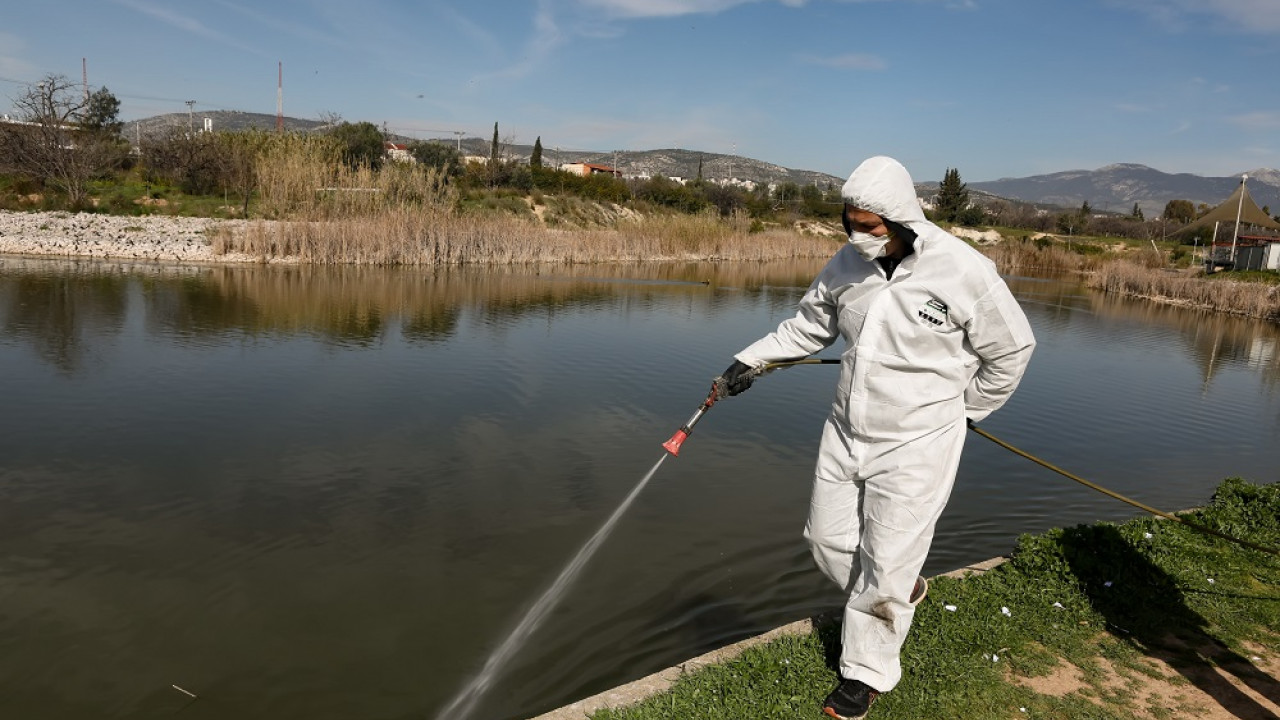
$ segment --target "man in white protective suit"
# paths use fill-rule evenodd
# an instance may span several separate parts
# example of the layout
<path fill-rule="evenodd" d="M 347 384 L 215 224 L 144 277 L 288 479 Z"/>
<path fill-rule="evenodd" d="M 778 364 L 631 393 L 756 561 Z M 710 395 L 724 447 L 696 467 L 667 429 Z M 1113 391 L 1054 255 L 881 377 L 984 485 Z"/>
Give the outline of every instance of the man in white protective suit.
<path fill-rule="evenodd" d="M 928 553 L 936 524 L 952 489 L 966 433 L 966 421 L 978 422 L 1005 403 L 1019 383 L 1036 343 L 1026 318 L 990 260 L 926 219 L 907 170 L 893 158 L 870 157 L 855 169 L 843 187 L 843 221 L 850 240 L 831 259 L 802 298 L 796 315 L 739 353 L 722 376 L 727 396 L 744 392 L 767 363 L 802 358 L 845 338 L 836 397 L 822 434 L 805 534 L 818 567 L 849 595 L 843 616 L 840 683 L 824 702 L 824 713 L 835 718 L 861 718 L 879 694 L 891 690 L 901 680 L 900 650 L 928 584 L 919 574 Z"/>

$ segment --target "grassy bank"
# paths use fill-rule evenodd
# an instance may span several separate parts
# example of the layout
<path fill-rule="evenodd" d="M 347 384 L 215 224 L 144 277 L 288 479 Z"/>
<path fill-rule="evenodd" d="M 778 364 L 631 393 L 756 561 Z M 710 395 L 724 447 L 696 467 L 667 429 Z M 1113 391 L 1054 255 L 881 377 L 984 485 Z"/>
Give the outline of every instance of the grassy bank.
<path fill-rule="evenodd" d="M 918 613 L 903 655 L 905 678 L 895 690 L 882 696 L 867 716 L 872 720 L 1026 718 L 1092 719 L 1274 717 L 1254 696 L 1278 702 L 1280 688 L 1280 558 L 1240 547 L 1166 520 L 1140 518 L 1125 523 L 1079 526 L 1021 538 L 1010 561 L 989 572 L 961 579 L 936 578 Z M 788 636 L 747 650 L 737 659 L 685 675 L 672 689 L 631 708 L 598 711 L 595 720 L 630 720 L 724 718 L 820 718 L 821 699 L 835 685 L 839 627 L 828 623 L 809 635 Z M 1257 486 L 1238 479 L 1224 480 L 1206 508 L 1186 514 L 1187 519 L 1268 547 L 1280 546 L 1280 484 Z"/>

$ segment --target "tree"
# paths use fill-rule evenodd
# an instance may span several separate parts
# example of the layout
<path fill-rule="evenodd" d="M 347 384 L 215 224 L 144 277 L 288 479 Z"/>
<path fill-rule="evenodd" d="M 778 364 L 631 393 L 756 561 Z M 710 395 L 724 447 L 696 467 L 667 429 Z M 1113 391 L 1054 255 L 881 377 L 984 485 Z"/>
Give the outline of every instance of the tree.
<path fill-rule="evenodd" d="M 949 222 L 954 222 L 958 221 L 963 211 L 969 207 L 969 193 L 965 184 L 961 180 L 958 169 L 948 168 L 940 185 L 934 212 L 938 220 Z"/>
<path fill-rule="evenodd" d="M 118 119 L 120 101 L 104 86 L 91 94 L 80 117 L 80 125 L 85 129 L 104 132 L 113 135 L 118 135 L 124 124 Z"/>
<path fill-rule="evenodd" d="M 1195 218 L 1195 208 L 1192 202 L 1188 200 L 1171 200 L 1166 205 L 1162 215 L 1163 219 L 1184 223 L 1188 223 Z"/>
<path fill-rule="evenodd" d="M 331 131 L 331 135 L 343 146 L 343 160 L 352 168 L 366 166 L 376 170 L 381 167 L 386 151 L 385 144 L 386 138 L 382 130 L 370 122 L 353 123 L 343 122 Z"/>
<path fill-rule="evenodd" d="M 454 146 L 438 141 L 424 141 L 412 143 L 408 150 L 418 163 L 423 166 L 438 169 L 448 178 L 454 178 L 463 174 L 464 164 L 462 156 Z"/>
<path fill-rule="evenodd" d="M 24 124 L 0 124 L 0 157 L 5 157 L 17 172 L 49 184 L 65 193 L 69 205 L 77 209 L 87 204 L 89 181 L 117 167 L 127 152 L 116 136 L 103 130 L 86 127 L 83 122 L 89 101 L 85 99 L 78 85 L 61 75 L 48 75 L 38 83 L 30 86 L 13 102 L 19 118 Z M 107 94 L 98 96 L 103 111 L 109 111 Z"/>
<path fill-rule="evenodd" d="M 1131 217 L 1139 221 L 1145 220 L 1143 212 L 1140 207 L 1138 203 L 1135 202 L 1131 213 Z"/>
<path fill-rule="evenodd" d="M 491 143 L 490 160 L 491 164 L 496 164 L 500 160 L 499 147 L 499 138 L 498 123 L 495 121 Z"/>
<path fill-rule="evenodd" d="M 538 136 L 535 141 L 530 160 L 530 166 L 534 168 L 542 168 L 542 156 L 543 150 L 540 138 L 540 136 Z"/>

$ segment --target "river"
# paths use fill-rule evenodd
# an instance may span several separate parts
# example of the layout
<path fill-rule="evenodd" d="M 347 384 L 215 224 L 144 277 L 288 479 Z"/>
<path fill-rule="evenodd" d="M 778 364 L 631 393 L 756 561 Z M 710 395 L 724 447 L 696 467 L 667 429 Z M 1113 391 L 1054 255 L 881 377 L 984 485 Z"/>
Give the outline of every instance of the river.
<path fill-rule="evenodd" d="M 555 576 L 663 453 L 661 445 L 697 407 L 732 354 L 788 316 L 821 262 L 452 270 L 183 266 L 0 257 L 0 716 L 20 718 L 146 717 L 307 719 L 430 717 L 466 683 Z M 801 536 L 817 440 L 836 380 L 835 366 L 803 366 L 775 372 L 710 410 L 677 457 L 665 463 L 554 610 L 481 701 L 478 717 L 525 718 L 841 603 L 813 566 Z M 1073 279 L 1009 278 L 1040 344 L 1021 389 L 983 428 L 1057 465 L 1155 507 L 1172 510 L 1202 504 L 1227 475 L 1274 483 L 1280 460 L 1280 327 L 1097 294 Z M 938 573 L 1010 551 L 1019 534 L 1138 513 L 970 434 L 953 499 L 940 523 L 926 573 Z"/>

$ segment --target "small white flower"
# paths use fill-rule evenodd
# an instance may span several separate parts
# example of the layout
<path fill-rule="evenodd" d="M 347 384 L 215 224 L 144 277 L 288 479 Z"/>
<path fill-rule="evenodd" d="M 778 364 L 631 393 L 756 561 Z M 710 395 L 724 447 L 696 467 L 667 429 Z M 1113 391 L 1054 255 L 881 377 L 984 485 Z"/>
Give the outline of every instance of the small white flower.
<path fill-rule="evenodd" d="M 1144 534 L 1145 539 L 1151 539 L 1153 538 L 1153 534 L 1149 532 L 1148 532 Z"/>
<path fill-rule="evenodd" d="M 1059 602 L 1054 602 L 1052 606 L 1060 609 L 1064 609 L 1064 606 Z"/>
<path fill-rule="evenodd" d="M 994 654 L 991 657 L 991 658 L 993 662 L 997 662 L 1000 660 L 999 659 L 998 655 Z"/>
<path fill-rule="evenodd" d="M 944 605 L 944 609 L 947 611 L 952 612 L 956 612 L 957 608 L 957 606 L 948 604 L 949 605 Z"/>
<path fill-rule="evenodd" d="M 1104 587 L 1110 588 L 1112 585 L 1112 581 L 1107 581 L 1104 583 Z"/>
<path fill-rule="evenodd" d="M 1020 707 L 1019 709 L 1023 714 L 1027 713 L 1027 709 L 1024 707 Z"/>
<path fill-rule="evenodd" d="M 1208 583 L 1210 584 L 1214 584 L 1215 582 L 1216 581 L 1212 578 L 1207 578 Z"/>
<path fill-rule="evenodd" d="M 1006 616 L 1011 617 L 1011 612 L 1008 607 L 1002 606 L 1001 609 L 1001 613 Z"/>

